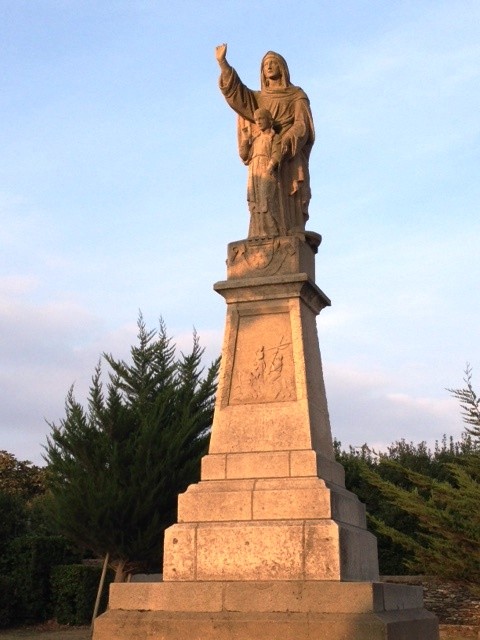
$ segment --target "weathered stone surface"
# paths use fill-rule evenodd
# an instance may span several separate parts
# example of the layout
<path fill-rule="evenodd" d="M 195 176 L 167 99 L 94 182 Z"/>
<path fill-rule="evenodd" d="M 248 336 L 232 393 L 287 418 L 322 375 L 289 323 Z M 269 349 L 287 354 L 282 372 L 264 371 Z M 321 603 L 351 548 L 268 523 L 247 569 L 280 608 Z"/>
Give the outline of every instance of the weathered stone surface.
<path fill-rule="evenodd" d="M 318 454 L 310 448 L 305 450 L 290 451 L 290 476 L 316 476 L 320 475 L 324 480 L 326 478 L 318 473 Z"/>
<path fill-rule="evenodd" d="M 256 611 L 242 611 L 200 612 L 112 609 L 95 621 L 94 636 L 96 640 L 217 640 L 318 640 L 323 637 L 332 640 L 438 640 L 438 624 L 434 616 L 421 609 L 376 612 L 372 611 L 349 613 L 340 612 Z"/>
<path fill-rule="evenodd" d="M 165 532 L 164 546 L 168 551 L 168 557 L 164 561 L 164 579 L 169 579 L 165 574 L 165 567 L 168 567 L 166 572 L 172 574 L 173 579 L 177 576 L 181 576 L 185 580 L 192 580 L 196 579 L 195 571 L 196 545 L 197 540 L 196 533 L 196 527 L 186 526 L 180 524 L 169 528 Z"/>
<path fill-rule="evenodd" d="M 243 240 L 228 244 L 227 259 L 227 278 L 252 278 L 283 274 L 306 273 L 314 282 L 315 278 L 315 269 L 314 258 L 321 240 L 319 235 L 310 232 L 306 234 L 306 242 L 295 236 L 289 236 Z"/>
<path fill-rule="evenodd" d="M 354 583 L 302 581 L 211 582 L 172 582 L 145 584 L 111 584 L 110 610 L 95 621 L 95 640 L 159 640 L 178 640 L 187 638 L 195 640 L 258 640 L 283 638 L 314 640 L 325 637 L 331 640 L 438 640 L 438 625 L 435 617 L 423 610 L 421 588 L 379 583 Z"/>
<path fill-rule="evenodd" d="M 172 612 L 132 611 L 115 610 L 95 620 L 94 636 L 96 640 L 270 640 L 318 640 L 323 637 L 332 640 L 438 640 L 438 624 L 427 611 L 402 612 L 352 615 L 346 614 L 314 614 L 292 613 L 222 613 L 216 614 Z"/>
<path fill-rule="evenodd" d="M 168 529 L 165 542 L 164 579 L 169 580 L 273 580 L 374 580 L 378 579 L 378 566 L 375 537 L 364 529 L 329 519 L 317 520 L 271 520 L 241 521 L 188 523 L 175 525 Z M 173 543 L 175 547 L 172 554 L 170 547 Z M 185 533 L 189 530 L 193 538 Z"/>
<path fill-rule="evenodd" d="M 203 480 L 216 480 L 246 478 L 304 477 L 308 476 L 318 477 L 344 488 L 344 468 L 334 460 L 325 457 L 308 448 L 301 450 L 253 451 L 237 453 L 233 452 L 229 453 L 207 454 L 202 460 L 202 469 L 201 476 Z"/>
<path fill-rule="evenodd" d="M 179 496 L 178 503 L 178 522 L 198 522 L 252 520 L 252 490 L 235 490 L 232 486 L 230 490 L 225 487 L 209 487 L 209 491 L 200 491 L 204 484 L 191 486 L 185 493 Z"/>
<path fill-rule="evenodd" d="M 267 452 L 259 452 L 235 453 L 227 454 L 227 459 L 226 478 L 249 478 L 272 477 L 288 477 L 290 474 L 290 451 L 269 451 Z"/>
<path fill-rule="evenodd" d="M 253 519 L 312 519 L 316 520 L 323 518 L 351 524 L 358 527 L 366 528 L 365 508 L 355 495 L 343 488 L 329 488 L 322 479 L 306 477 L 291 477 L 293 478 L 263 479 L 258 479 L 255 484 L 253 492 Z"/>
<path fill-rule="evenodd" d="M 226 454 L 217 454 L 215 455 L 207 455 L 202 458 L 201 463 L 201 475 L 204 480 L 218 480 L 226 478 Z"/>
<path fill-rule="evenodd" d="M 246 524 L 242 523 L 199 525 L 197 529 L 197 578 L 201 580 L 263 580 L 276 579 L 280 580 L 299 579 L 303 578 L 303 554 L 302 550 L 303 524 L 292 521 L 275 523 L 258 522 Z"/>
<path fill-rule="evenodd" d="M 224 586 L 221 582 L 213 583 L 191 582 L 159 582 L 157 583 L 113 583 L 110 588 L 109 607 L 111 609 L 181 612 L 217 612 L 222 611 L 224 598 Z"/>
<path fill-rule="evenodd" d="M 189 487 L 187 491 L 178 497 L 178 521 L 182 523 L 270 520 L 283 520 L 332 519 L 362 528 L 366 527 L 365 508 L 355 495 L 340 487 L 328 488 L 324 481 L 316 477 L 281 477 L 275 478 L 204 481 Z"/>
<path fill-rule="evenodd" d="M 283 612 L 364 614 L 362 613 L 418 609 L 422 607 L 422 588 L 382 583 L 364 582 L 351 583 L 311 581 L 307 580 L 293 581 L 258 581 L 247 582 L 243 581 L 189 582 L 163 582 L 130 584 L 124 583 L 114 583 L 110 585 L 110 609 L 134 610 L 141 608 L 154 611 L 174 611 L 195 612 L 199 611 L 220 612 Z"/>
<path fill-rule="evenodd" d="M 313 450 L 334 463 L 332 442 L 322 374 L 315 319 L 318 310 L 328 302 L 309 280 L 305 273 L 289 276 L 289 283 L 283 282 L 284 278 L 267 278 L 246 280 L 238 282 L 217 283 L 217 288 L 227 299 L 229 305 L 216 408 L 209 454 L 281 451 Z"/>
<path fill-rule="evenodd" d="M 423 590 L 425 605 L 429 611 L 438 616 L 441 628 L 449 625 L 453 628 L 460 626 L 467 633 L 467 627 L 477 627 L 480 633 L 480 597 L 472 593 L 466 585 L 461 583 L 442 579 L 435 576 L 428 576 L 417 575 L 413 576 L 381 576 L 382 581 L 404 585 L 419 585 Z"/>

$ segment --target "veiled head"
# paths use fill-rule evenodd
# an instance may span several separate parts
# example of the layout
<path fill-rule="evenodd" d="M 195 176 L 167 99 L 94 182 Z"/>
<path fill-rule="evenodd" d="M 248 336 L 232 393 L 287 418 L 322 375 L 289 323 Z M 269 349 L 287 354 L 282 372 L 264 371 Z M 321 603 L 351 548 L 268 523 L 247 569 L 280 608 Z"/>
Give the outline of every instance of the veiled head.
<path fill-rule="evenodd" d="M 265 89 L 269 87 L 269 77 L 276 80 L 279 79 L 281 88 L 290 86 L 290 78 L 288 66 L 284 58 L 279 54 L 269 50 L 264 56 L 261 63 L 261 89 Z M 273 78 L 272 68 L 278 69 L 278 78 Z"/>

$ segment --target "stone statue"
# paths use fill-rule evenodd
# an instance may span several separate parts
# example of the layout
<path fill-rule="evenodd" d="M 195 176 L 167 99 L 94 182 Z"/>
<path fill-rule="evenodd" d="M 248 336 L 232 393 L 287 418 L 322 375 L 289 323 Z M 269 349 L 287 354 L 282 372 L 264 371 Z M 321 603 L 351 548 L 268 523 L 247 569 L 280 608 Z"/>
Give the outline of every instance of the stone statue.
<path fill-rule="evenodd" d="M 271 51 L 267 52 L 262 60 L 260 73 L 261 77 L 261 91 L 254 91 L 246 87 L 226 59 L 227 45 L 223 44 L 216 47 L 216 56 L 221 72 L 219 86 L 228 104 L 239 115 L 239 130 L 250 127 L 255 128 L 255 110 L 260 109 L 268 109 L 273 119 L 273 129 L 281 138 L 281 157 L 278 169 L 278 212 L 272 214 L 277 224 L 276 235 L 303 233 L 308 216 L 308 206 L 311 197 L 309 175 L 309 157 L 314 141 L 314 127 L 308 97 L 302 89 L 291 84 L 287 63 L 281 55 Z M 242 143 L 242 135 L 240 135 L 240 147 Z"/>
<path fill-rule="evenodd" d="M 248 126 L 242 128 L 239 143 L 239 151 L 241 159 L 249 166 L 247 192 L 247 198 L 250 214 L 249 238 L 262 237 L 272 237 L 280 235 L 286 235 L 286 229 L 282 227 L 282 222 L 279 218 L 279 206 L 278 169 L 281 158 L 281 137 L 272 129 L 273 119 L 268 109 L 257 109 L 254 114 L 254 120 L 258 130 L 256 134 L 252 132 L 252 128 Z"/>

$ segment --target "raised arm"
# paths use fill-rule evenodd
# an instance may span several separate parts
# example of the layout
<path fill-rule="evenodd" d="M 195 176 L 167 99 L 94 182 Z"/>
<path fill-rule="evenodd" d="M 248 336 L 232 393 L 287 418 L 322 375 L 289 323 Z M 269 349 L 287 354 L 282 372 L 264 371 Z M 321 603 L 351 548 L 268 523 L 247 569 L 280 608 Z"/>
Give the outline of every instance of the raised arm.
<path fill-rule="evenodd" d="M 219 87 L 230 107 L 239 115 L 250 122 L 254 121 L 253 114 L 258 105 L 255 93 L 243 84 L 235 70 L 231 67 L 226 58 L 227 48 L 227 44 L 223 43 L 215 48 L 215 55 L 220 67 L 220 72 Z"/>
<path fill-rule="evenodd" d="M 227 45 L 228 44 L 224 43 L 219 45 L 215 47 L 215 56 L 218 63 L 222 72 L 230 70 L 230 66 L 226 58 L 227 49 Z"/>

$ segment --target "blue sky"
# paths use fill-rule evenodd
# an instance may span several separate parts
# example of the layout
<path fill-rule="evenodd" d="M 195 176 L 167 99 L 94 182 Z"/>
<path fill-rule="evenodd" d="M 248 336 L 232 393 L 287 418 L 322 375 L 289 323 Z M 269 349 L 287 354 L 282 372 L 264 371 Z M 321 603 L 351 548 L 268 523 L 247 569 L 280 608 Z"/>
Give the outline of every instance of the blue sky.
<path fill-rule="evenodd" d="M 292 82 L 304 88 L 310 99 L 318 137 L 311 158 L 312 197 L 309 228 L 324 236 L 317 260 L 317 283 L 332 300 L 332 307 L 321 313 L 318 325 L 333 432 L 345 444 L 383 446 L 399 438 L 432 443 L 445 433 L 458 437 L 463 429 L 457 405 L 444 388 L 461 386 L 466 361 L 474 367 L 474 385 L 480 386 L 479 322 L 480 152 L 480 4 L 475 0 L 350 0 L 263 1 L 179 1 L 0 0 L 0 448 L 39 463 L 49 426 L 44 422 L 61 419 L 66 392 L 73 382 L 79 399 L 83 399 L 97 360 L 104 350 L 125 358 L 135 338 L 138 309 L 153 328 L 161 315 L 181 349 L 189 349 L 194 325 L 210 360 L 220 352 L 225 313 L 224 301 L 212 291 L 212 283 L 225 277 L 226 243 L 245 237 L 249 219 L 245 199 L 246 170 L 237 156 L 234 117 L 218 90 L 214 45 L 228 41 L 228 58 L 248 86 L 259 87 L 259 62 L 266 50 L 278 50 L 288 61 Z"/>

